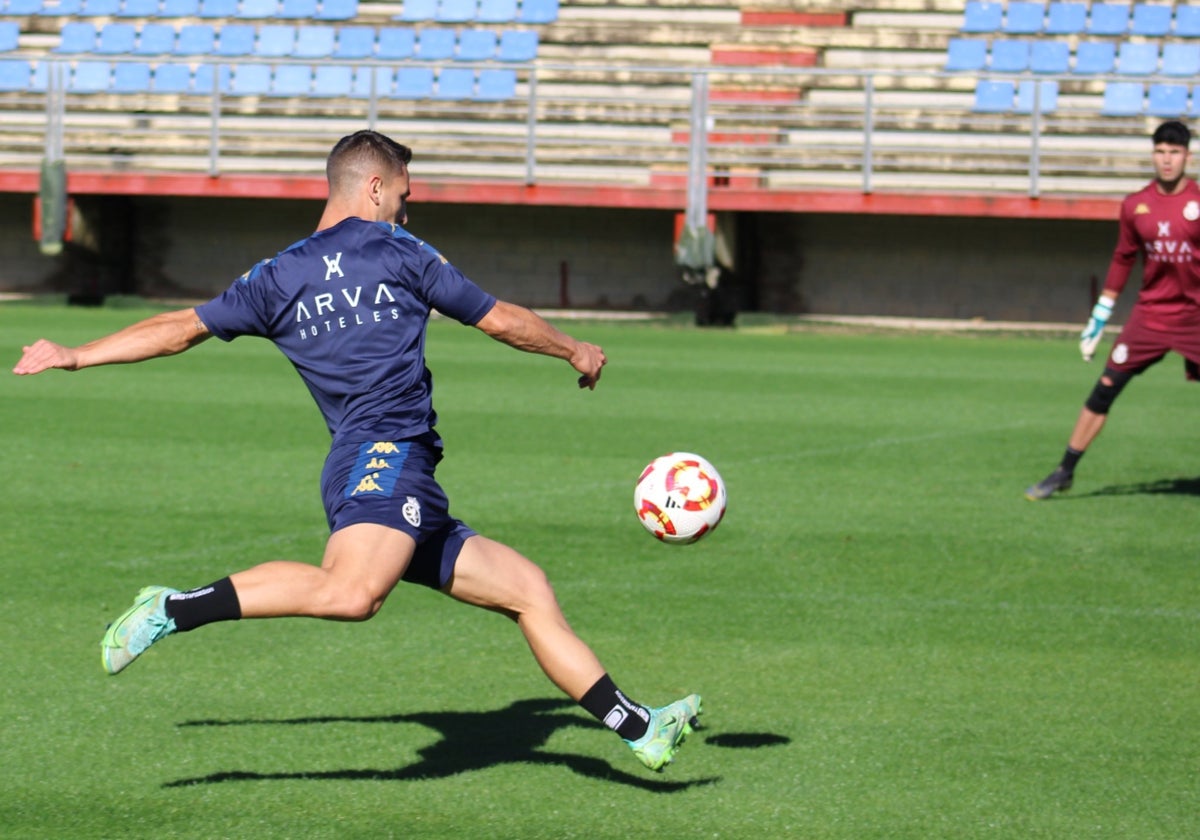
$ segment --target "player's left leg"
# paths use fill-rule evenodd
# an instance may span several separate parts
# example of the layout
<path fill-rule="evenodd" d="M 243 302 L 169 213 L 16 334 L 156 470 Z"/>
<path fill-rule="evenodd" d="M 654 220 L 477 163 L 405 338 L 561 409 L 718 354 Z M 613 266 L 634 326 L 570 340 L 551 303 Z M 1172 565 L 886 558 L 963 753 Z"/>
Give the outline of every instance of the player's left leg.
<path fill-rule="evenodd" d="M 454 573 L 445 591 L 457 600 L 506 615 L 518 624 L 537 662 L 552 682 L 599 720 L 620 735 L 649 769 L 660 770 L 673 759 L 676 750 L 691 731 L 701 710 L 701 698 L 696 694 L 656 710 L 631 701 L 617 688 L 594 653 L 572 630 L 542 569 L 514 549 L 476 534 L 465 542 L 457 558 Z"/>

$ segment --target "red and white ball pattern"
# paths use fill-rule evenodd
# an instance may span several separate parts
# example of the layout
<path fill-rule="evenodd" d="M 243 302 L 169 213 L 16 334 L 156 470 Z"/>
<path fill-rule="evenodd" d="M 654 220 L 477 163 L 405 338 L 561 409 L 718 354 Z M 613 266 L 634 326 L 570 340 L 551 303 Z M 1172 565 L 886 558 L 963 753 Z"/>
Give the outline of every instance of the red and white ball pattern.
<path fill-rule="evenodd" d="M 635 486 L 634 497 L 635 509 L 642 524 L 652 534 L 665 543 L 684 544 L 694 542 L 713 530 L 720 522 L 726 510 L 726 491 L 724 483 L 717 471 L 706 459 L 693 453 L 675 452 L 657 458 L 644 469 Z"/>

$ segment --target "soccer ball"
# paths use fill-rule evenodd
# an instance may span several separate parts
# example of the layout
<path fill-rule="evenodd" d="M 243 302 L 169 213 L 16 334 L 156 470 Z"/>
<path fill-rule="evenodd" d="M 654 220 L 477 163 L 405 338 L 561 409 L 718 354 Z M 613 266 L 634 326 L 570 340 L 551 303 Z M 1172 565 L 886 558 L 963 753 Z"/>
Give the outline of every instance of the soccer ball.
<path fill-rule="evenodd" d="M 634 490 L 635 509 L 642 524 L 650 533 L 663 542 L 677 544 L 693 543 L 717 527 L 726 510 L 726 491 L 724 483 L 712 464 L 694 453 L 673 452 L 655 459 L 642 471 Z"/>

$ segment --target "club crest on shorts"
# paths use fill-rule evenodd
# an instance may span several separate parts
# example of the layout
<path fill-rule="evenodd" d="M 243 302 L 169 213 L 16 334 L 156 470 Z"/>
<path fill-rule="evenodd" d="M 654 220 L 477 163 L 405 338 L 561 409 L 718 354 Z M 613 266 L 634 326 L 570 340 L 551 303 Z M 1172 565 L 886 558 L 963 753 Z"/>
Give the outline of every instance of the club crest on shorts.
<path fill-rule="evenodd" d="M 406 501 L 402 508 L 402 513 L 406 521 L 414 527 L 419 527 L 421 523 L 421 513 L 419 501 L 414 496 L 407 496 Z"/>
<path fill-rule="evenodd" d="M 1117 364 L 1123 364 L 1128 360 L 1129 350 L 1125 343 L 1119 343 L 1114 348 L 1112 352 L 1112 361 Z"/>

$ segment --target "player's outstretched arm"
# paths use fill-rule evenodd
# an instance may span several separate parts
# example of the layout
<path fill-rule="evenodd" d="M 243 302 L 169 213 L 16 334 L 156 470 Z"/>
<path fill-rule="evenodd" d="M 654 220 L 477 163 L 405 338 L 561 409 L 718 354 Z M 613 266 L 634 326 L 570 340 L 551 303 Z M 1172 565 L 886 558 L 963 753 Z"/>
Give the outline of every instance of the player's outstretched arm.
<path fill-rule="evenodd" d="M 607 360 L 603 351 L 599 346 L 578 340 L 558 330 L 532 311 L 524 307 L 498 300 L 491 310 L 475 326 L 493 338 L 523 351 L 537 353 L 565 360 L 580 373 L 579 386 L 594 389 Z"/>
<path fill-rule="evenodd" d="M 35 374 L 50 369 L 76 370 L 100 365 L 130 363 L 179 353 L 200 343 L 212 335 L 192 308 L 156 315 L 107 336 L 74 348 L 62 345 L 43 339 L 23 348 L 23 354 L 12 372 L 19 375 Z"/>

